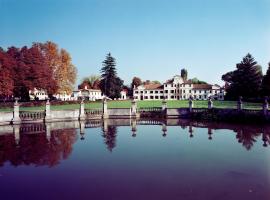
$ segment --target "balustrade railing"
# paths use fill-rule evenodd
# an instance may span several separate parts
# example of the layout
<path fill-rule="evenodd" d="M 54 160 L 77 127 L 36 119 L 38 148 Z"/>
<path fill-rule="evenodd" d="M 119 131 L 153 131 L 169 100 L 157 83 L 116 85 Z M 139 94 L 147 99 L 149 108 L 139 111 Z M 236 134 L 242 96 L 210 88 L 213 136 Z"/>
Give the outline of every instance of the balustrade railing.
<path fill-rule="evenodd" d="M 102 109 L 85 109 L 85 114 L 89 116 L 93 116 L 102 115 L 103 111 L 102 113 Z"/>
<path fill-rule="evenodd" d="M 20 111 L 19 114 L 20 119 L 23 120 L 35 120 L 44 119 L 45 115 L 45 111 Z"/>
<path fill-rule="evenodd" d="M 161 112 L 162 110 L 162 108 L 160 107 L 142 107 L 137 110 L 140 112 Z"/>

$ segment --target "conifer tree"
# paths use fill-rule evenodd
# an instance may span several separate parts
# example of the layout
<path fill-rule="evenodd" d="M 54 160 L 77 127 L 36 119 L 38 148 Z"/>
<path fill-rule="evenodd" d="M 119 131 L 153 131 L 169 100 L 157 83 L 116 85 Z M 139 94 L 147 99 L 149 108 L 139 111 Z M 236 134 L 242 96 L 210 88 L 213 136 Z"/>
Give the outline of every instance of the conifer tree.
<path fill-rule="evenodd" d="M 105 95 L 113 99 L 116 98 L 120 98 L 120 93 L 122 89 L 123 85 L 123 80 L 122 80 L 117 76 L 116 67 L 116 62 L 114 57 L 112 57 L 110 53 L 108 54 L 107 54 L 106 58 L 103 62 L 103 66 L 101 69 L 101 73 L 102 73 L 101 77 L 100 86 L 103 93 Z"/>

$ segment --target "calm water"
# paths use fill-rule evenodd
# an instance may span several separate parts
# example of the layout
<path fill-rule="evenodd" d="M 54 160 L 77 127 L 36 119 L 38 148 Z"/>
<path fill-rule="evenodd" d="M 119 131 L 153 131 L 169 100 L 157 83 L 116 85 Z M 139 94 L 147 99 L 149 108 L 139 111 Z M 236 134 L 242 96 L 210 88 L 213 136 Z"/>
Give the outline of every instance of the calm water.
<path fill-rule="evenodd" d="M 82 123 L 76 122 L 56 123 L 47 125 L 37 124 L 0 128 L 0 199 L 6 200 L 13 199 L 108 199 L 112 200 L 131 199 L 137 200 L 144 199 L 149 200 L 153 199 L 222 200 L 256 200 L 263 200 L 270 199 L 270 148 L 268 147 L 270 139 L 270 127 L 264 126 L 256 126 L 202 123 L 174 120 L 164 122 L 152 121 L 109 120 L 104 122 L 96 121 Z"/>

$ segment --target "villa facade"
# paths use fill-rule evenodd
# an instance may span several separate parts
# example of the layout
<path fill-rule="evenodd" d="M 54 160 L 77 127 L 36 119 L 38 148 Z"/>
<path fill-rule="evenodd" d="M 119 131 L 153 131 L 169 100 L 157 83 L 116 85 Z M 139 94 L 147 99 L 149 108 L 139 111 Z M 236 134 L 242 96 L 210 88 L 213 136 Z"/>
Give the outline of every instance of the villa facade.
<path fill-rule="evenodd" d="M 181 76 L 177 75 L 170 80 L 169 80 L 163 84 L 153 84 L 153 83 L 142 85 L 135 87 L 133 91 L 133 95 L 134 99 L 139 100 L 158 100 L 162 99 L 173 100 L 186 100 L 190 98 L 197 100 L 206 100 L 210 98 L 217 100 L 224 100 L 225 92 L 224 88 L 218 85 L 204 84 L 193 84 L 190 80 L 184 81 Z"/>
<path fill-rule="evenodd" d="M 84 89 L 80 89 L 72 92 L 71 96 L 71 100 L 79 100 L 83 99 L 92 101 L 99 100 L 103 98 L 101 90 L 97 89 L 89 89 L 86 85 Z"/>

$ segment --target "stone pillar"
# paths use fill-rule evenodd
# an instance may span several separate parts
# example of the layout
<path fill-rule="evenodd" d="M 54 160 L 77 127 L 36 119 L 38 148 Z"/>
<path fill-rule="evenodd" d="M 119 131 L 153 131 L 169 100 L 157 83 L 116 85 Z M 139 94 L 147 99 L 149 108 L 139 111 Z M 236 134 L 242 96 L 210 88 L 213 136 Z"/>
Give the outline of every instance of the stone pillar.
<path fill-rule="evenodd" d="M 51 120 L 51 116 L 50 103 L 49 99 L 47 99 L 45 107 L 45 122 L 50 122 Z"/>
<path fill-rule="evenodd" d="M 16 146 L 17 145 L 19 145 L 20 139 L 20 125 L 16 124 L 14 126 L 13 124 L 13 129 L 15 141 Z"/>
<path fill-rule="evenodd" d="M 213 107 L 213 102 L 211 98 L 212 97 L 209 97 L 208 104 L 208 109 L 212 109 Z"/>
<path fill-rule="evenodd" d="M 164 98 L 162 102 L 162 114 L 165 119 L 167 116 L 167 102 L 165 98 Z"/>
<path fill-rule="evenodd" d="M 162 126 L 162 132 L 163 132 L 162 136 L 165 137 L 167 134 L 167 127 L 165 123 L 163 123 Z"/>
<path fill-rule="evenodd" d="M 167 103 L 166 99 L 163 99 L 162 104 L 162 111 L 165 112 L 167 108 Z"/>
<path fill-rule="evenodd" d="M 50 142 L 51 136 L 51 123 L 47 123 L 45 124 L 46 128 L 46 137 L 48 141 L 49 142 Z"/>
<path fill-rule="evenodd" d="M 266 96 L 264 99 L 263 107 L 263 111 L 264 115 L 267 115 L 269 106 L 268 102 L 268 98 Z"/>
<path fill-rule="evenodd" d="M 242 98 L 240 95 L 238 102 L 237 103 L 237 110 L 239 110 L 239 111 L 243 109 L 243 105 Z"/>
<path fill-rule="evenodd" d="M 79 139 L 84 140 L 85 138 L 84 139 L 85 131 L 85 121 L 83 120 L 81 121 L 80 122 L 80 132 L 81 138 Z"/>
<path fill-rule="evenodd" d="M 104 97 L 103 102 L 103 119 L 108 119 L 108 114 L 107 101 L 106 97 Z"/>
<path fill-rule="evenodd" d="M 133 118 L 137 118 L 137 103 L 134 98 L 131 103 L 131 117 Z"/>
<path fill-rule="evenodd" d="M 189 101 L 189 111 L 192 112 L 193 104 L 192 98 L 190 96 Z"/>
<path fill-rule="evenodd" d="M 85 108 L 84 99 L 82 99 L 80 103 L 79 119 L 80 121 L 85 120 L 85 110 L 84 112 Z"/>
<path fill-rule="evenodd" d="M 136 119 L 134 119 L 131 121 L 131 125 L 132 129 L 131 128 L 132 132 L 132 137 L 136 137 L 136 130 L 137 132 L 136 123 Z"/>
<path fill-rule="evenodd" d="M 20 107 L 18 102 L 18 98 L 15 98 L 15 100 L 13 114 L 12 124 L 20 124 L 21 122 L 21 120 L 19 114 L 19 107 Z"/>

